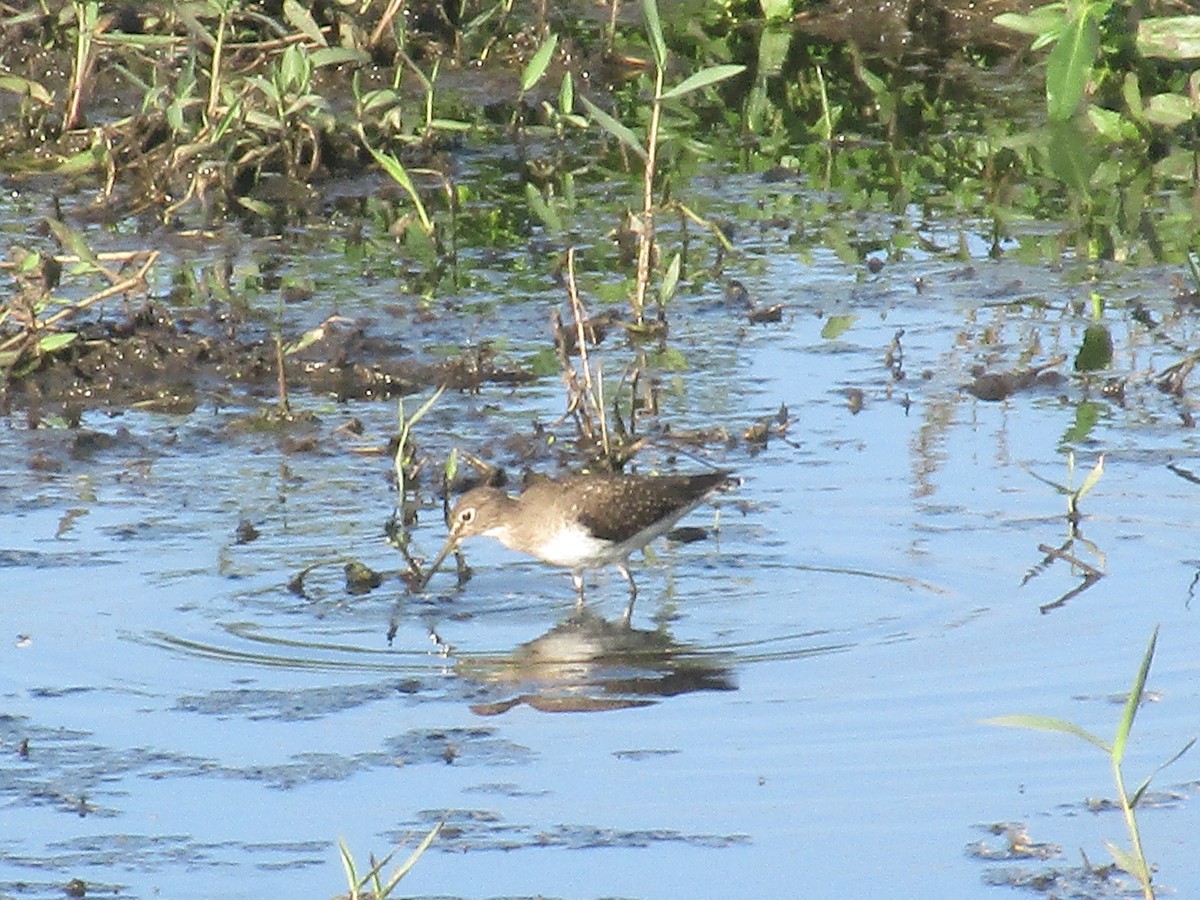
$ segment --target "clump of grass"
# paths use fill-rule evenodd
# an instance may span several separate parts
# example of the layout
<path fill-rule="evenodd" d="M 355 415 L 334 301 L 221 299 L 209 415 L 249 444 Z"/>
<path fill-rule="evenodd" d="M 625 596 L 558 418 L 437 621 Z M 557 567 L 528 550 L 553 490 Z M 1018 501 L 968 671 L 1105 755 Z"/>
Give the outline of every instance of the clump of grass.
<path fill-rule="evenodd" d="M 340 856 L 347 878 L 348 892 L 335 900 L 382 900 L 391 896 L 399 883 L 408 873 L 432 843 L 445 822 L 440 820 L 427 834 L 407 858 L 385 882 L 382 876 L 382 872 L 400 848 L 393 849 L 387 856 L 377 862 L 371 857 L 371 868 L 364 874 L 360 876 L 352 855 L 344 840 L 339 839 L 338 843 Z"/>
<path fill-rule="evenodd" d="M 1196 743 L 1196 738 L 1191 739 L 1182 749 L 1148 775 L 1131 794 L 1128 790 L 1122 764 L 1136 714 L 1145 696 L 1145 684 L 1155 651 L 1158 634 L 1156 625 L 1126 701 L 1123 713 L 1112 742 L 1107 742 L 1074 722 L 1060 718 L 1032 715 L 1012 715 L 996 717 L 985 720 L 987 724 L 1069 734 L 1076 736 L 1096 746 L 1108 756 L 1118 796 L 1118 803 L 1122 811 L 1130 841 L 1130 849 L 1121 847 L 1109 841 L 1105 842 L 1117 865 L 1138 880 L 1144 900 L 1151 900 L 1155 897 L 1151 870 L 1145 856 L 1136 814 L 1136 807 L 1144 796 L 1154 775 L 1183 756 Z"/>
<path fill-rule="evenodd" d="M 643 161 L 642 206 L 639 219 L 634 225 L 638 241 L 638 248 L 635 291 L 631 303 L 635 324 L 642 323 L 648 296 L 652 269 L 659 253 L 655 239 L 656 191 L 660 186 L 659 155 L 663 138 L 664 113 L 673 101 L 739 74 L 746 68 L 742 65 L 716 65 L 699 70 L 671 88 L 667 88 L 665 82 L 669 61 L 666 43 L 656 0 L 642 0 L 641 4 L 647 34 L 654 60 L 653 84 L 649 119 L 643 140 L 628 127 L 583 96 L 582 102 L 596 123 Z M 660 292 L 660 318 L 663 304 L 673 290 L 673 284 Z M 684 214 L 696 221 L 708 225 L 692 212 L 681 207 Z M 678 279 L 679 265 L 677 261 L 673 264 L 674 280 Z"/>

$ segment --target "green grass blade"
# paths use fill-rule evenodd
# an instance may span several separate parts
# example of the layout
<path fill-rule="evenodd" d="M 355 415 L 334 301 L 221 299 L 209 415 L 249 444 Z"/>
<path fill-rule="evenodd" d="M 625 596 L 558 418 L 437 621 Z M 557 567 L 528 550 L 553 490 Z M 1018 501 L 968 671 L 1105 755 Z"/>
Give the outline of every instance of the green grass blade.
<path fill-rule="evenodd" d="M 642 7 L 648 35 L 657 68 L 661 71 L 665 70 L 667 53 L 663 31 L 656 0 L 642 0 Z"/>
<path fill-rule="evenodd" d="M 663 93 L 661 99 L 665 100 L 680 97 L 692 92 L 727 79 L 741 73 L 746 67 L 742 65 L 719 65 L 704 69 L 691 75 L 679 84 Z"/>
<path fill-rule="evenodd" d="M 48 216 L 45 221 L 55 238 L 66 251 L 78 257 L 80 263 L 92 270 L 99 272 L 106 272 L 104 266 L 88 244 L 83 235 L 59 220 Z"/>
<path fill-rule="evenodd" d="M 1106 846 L 1118 867 L 1136 878 L 1143 884 L 1149 883 L 1149 873 L 1143 861 L 1135 855 L 1108 841 L 1105 841 Z"/>
<path fill-rule="evenodd" d="M 1147 776 L 1134 793 L 1130 801 L 1130 806 L 1134 808 L 1137 806 L 1155 775 L 1175 762 L 1188 752 L 1197 741 L 1197 738 L 1192 738 L 1186 745 L 1169 759 L 1158 766 Z"/>
<path fill-rule="evenodd" d="M 585 96 L 580 96 L 579 99 L 587 110 L 589 114 L 601 127 L 619 140 L 629 149 L 642 159 L 646 159 L 646 151 L 635 134 L 631 130 L 608 113 L 601 109 Z"/>
<path fill-rule="evenodd" d="M 347 878 L 349 889 L 348 895 L 351 900 L 355 900 L 358 896 L 358 888 L 360 883 L 357 874 L 353 858 L 351 853 L 343 838 L 339 838 L 338 843 L 338 847 L 340 859 Z"/>
<path fill-rule="evenodd" d="M 445 823 L 442 819 L 435 825 L 392 876 L 383 893 L 384 897 L 388 896 L 398 883 L 410 870 L 431 845 Z"/>
<path fill-rule="evenodd" d="M 1032 477 L 1046 485 L 1052 488 L 1059 493 L 1069 496 L 1073 493 L 1070 488 L 1065 485 L 1058 483 L 1043 476 L 1034 471 L 1023 463 L 1018 462 L 1018 465 Z"/>
<path fill-rule="evenodd" d="M 1100 738 L 1073 722 L 1059 718 L 1033 715 L 1009 715 L 985 719 L 983 723 L 1003 727 L 1009 727 L 1074 735 L 1087 741 L 1102 749 L 1106 753 L 1110 753 L 1110 747 Z"/>
<path fill-rule="evenodd" d="M 1102 454 L 1098 459 L 1095 465 L 1085 478 L 1079 489 L 1075 493 L 1075 499 L 1078 500 L 1091 491 L 1100 480 L 1104 472 L 1104 455 Z"/>
<path fill-rule="evenodd" d="M 433 393 L 408 419 L 407 424 L 409 428 L 416 425 L 433 407 L 445 392 L 446 388 L 446 384 L 442 384 L 437 387 Z"/>
<path fill-rule="evenodd" d="M 368 147 L 374 159 L 395 182 L 408 194 L 414 205 L 424 231 L 429 235 L 433 235 L 434 227 L 428 215 L 427 211 L 406 169 L 398 159 L 390 154 Z"/>
<path fill-rule="evenodd" d="M 1126 746 L 1139 707 L 1144 694 L 1145 684 L 1154 655 L 1159 628 L 1155 626 L 1148 646 L 1137 675 L 1126 702 L 1123 714 L 1116 733 L 1111 751 L 1115 766 L 1120 766 Z"/>
<path fill-rule="evenodd" d="M 660 286 L 659 299 L 660 304 L 664 306 L 672 299 L 677 290 L 681 269 L 681 255 L 676 253 L 669 264 L 667 271 Z"/>
<path fill-rule="evenodd" d="M 533 88 L 545 73 L 553 57 L 559 39 L 556 34 L 552 34 L 537 50 L 524 68 L 521 79 L 521 92 L 526 92 Z"/>

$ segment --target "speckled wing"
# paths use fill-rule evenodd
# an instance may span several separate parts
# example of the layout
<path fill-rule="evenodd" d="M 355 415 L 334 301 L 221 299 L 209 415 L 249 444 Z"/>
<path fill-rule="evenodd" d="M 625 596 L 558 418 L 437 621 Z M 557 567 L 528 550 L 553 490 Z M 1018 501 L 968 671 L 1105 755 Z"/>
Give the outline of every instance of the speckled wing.
<path fill-rule="evenodd" d="M 598 539 L 621 543 L 648 529 L 660 533 L 671 527 L 674 522 L 716 489 L 732 483 L 728 472 L 720 471 L 701 475 L 686 476 L 586 478 L 581 485 L 571 484 L 572 505 L 579 522 Z"/>

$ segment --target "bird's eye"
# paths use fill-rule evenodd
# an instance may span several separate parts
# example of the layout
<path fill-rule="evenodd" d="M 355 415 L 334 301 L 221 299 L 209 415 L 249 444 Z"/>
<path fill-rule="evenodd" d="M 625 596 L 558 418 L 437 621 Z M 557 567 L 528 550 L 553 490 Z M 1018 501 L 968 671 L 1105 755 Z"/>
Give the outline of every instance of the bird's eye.
<path fill-rule="evenodd" d="M 473 522 L 476 516 L 476 509 L 472 506 L 461 511 L 458 515 L 458 523 L 461 525 L 468 525 Z"/>

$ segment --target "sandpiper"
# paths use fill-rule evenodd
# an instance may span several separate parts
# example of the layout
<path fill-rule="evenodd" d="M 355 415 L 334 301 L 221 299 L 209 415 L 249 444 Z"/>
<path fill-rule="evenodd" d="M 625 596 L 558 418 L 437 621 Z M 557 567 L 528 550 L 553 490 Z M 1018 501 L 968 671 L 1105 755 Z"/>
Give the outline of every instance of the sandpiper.
<path fill-rule="evenodd" d="M 719 470 L 703 474 L 654 476 L 595 474 L 534 481 L 517 497 L 493 487 L 478 487 L 464 493 L 451 513 L 449 539 L 426 573 L 426 583 L 444 560 L 465 538 L 480 535 L 495 538 L 507 547 L 571 570 L 580 606 L 584 595 L 584 570 L 614 564 L 629 584 L 630 601 L 626 616 L 630 614 L 637 589 L 628 567 L 629 555 L 670 530 L 677 521 L 717 491 L 730 489 L 741 482 L 728 471 Z"/>

